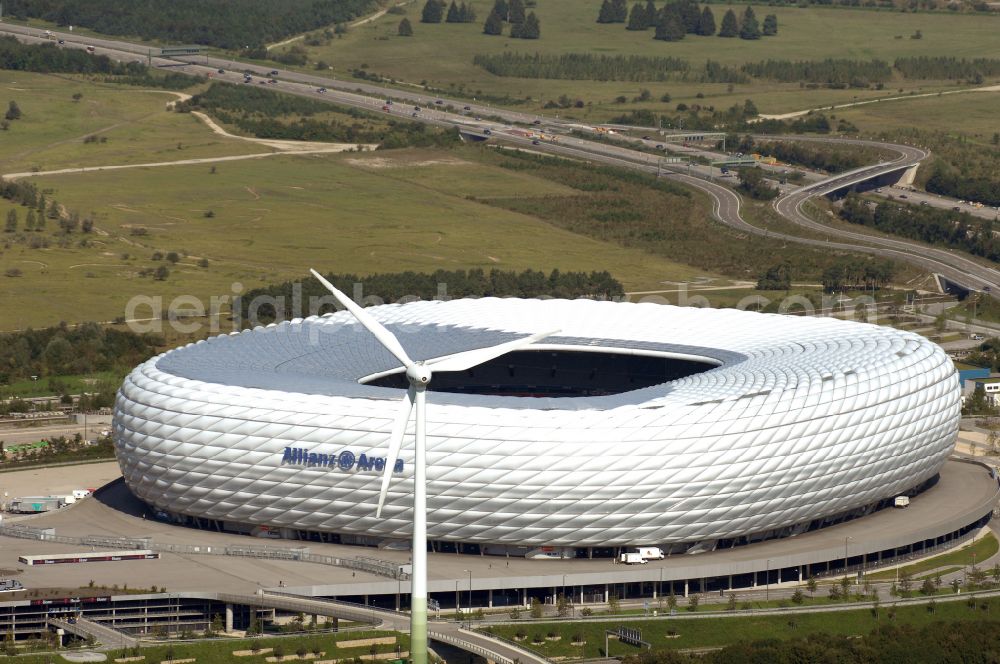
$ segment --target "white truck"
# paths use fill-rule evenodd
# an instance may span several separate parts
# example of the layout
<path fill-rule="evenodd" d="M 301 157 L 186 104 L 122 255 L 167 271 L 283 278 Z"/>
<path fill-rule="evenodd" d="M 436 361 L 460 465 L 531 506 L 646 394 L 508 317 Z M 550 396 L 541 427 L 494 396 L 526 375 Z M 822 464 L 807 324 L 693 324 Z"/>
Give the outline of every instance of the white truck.
<path fill-rule="evenodd" d="M 909 497 L 905 496 L 897 496 L 894 500 L 894 507 L 899 508 L 904 508 L 909 506 L 910 502 Z"/>
<path fill-rule="evenodd" d="M 647 564 L 647 560 L 642 557 L 640 553 L 634 552 L 624 552 L 620 554 L 619 562 L 626 564 Z"/>
<path fill-rule="evenodd" d="M 665 558 L 663 551 L 657 547 L 638 547 L 637 551 L 644 560 L 661 560 Z"/>

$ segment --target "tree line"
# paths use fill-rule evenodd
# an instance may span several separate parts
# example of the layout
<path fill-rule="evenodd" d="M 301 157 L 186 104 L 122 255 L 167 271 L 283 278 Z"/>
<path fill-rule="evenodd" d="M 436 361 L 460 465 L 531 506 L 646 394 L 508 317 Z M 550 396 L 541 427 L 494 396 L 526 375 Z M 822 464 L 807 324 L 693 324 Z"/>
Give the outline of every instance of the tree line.
<path fill-rule="evenodd" d="M 452 0 L 449 6 L 444 0 L 427 0 L 422 10 L 421 23 L 439 23 L 443 21 L 449 23 L 472 23 L 476 21 L 477 15 L 473 6 L 463 1 L 459 4 Z"/>
<path fill-rule="evenodd" d="M 54 327 L 27 330 L 0 334 L 0 384 L 34 376 L 54 376 L 82 374 L 131 368 L 152 356 L 166 342 L 158 335 L 142 334 L 102 327 L 95 323 L 87 323 L 74 327 L 64 324 Z"/>
<path fill-rule="evenodd" d="M 992 206 L 1000 206 L 1000 180 L 992 178 L 975 171 L 970 172 L 960 171 L 939 160 L 935 162 L 935 167 L 925 186 L 926 190 L 933 193 L 955 198 L 981 203 Z"/>
<path fill-rule="evenodd" d="M 59 48 L 54 44 L 25 44 L 10 36 L 2 36 L 0 40 L 0 69 L 16 71 L 28 71 L 40 73 L 72 73 L 92 75 L 107 82 L 147 87 L 156 87 L 174 90 L 185 89 L 201 82 L 202 78 L 176 72 L 155 72 L 141 62 L 118 63 L 106 56 L 90 54 L 82 50 Z"/>
<path fill-rule="evenodd" d="M 383 148 L 449 145 L 458 140 L 455 132 L 431 127 L 420 123 L 387 119 L 355 108 L 342 108 L 326 103 L 252 86 L 237 86 L 214 83 L 205 91 L 175 106 L 178 111 L 202 110 L 211 114 L 223 123 L 232 125 L 249 134 L 259 138 L 287 140 L 322 141 L 354 143 L 377 143 Z M 355 121 L 350 122 L 313 118 L 315 114 L 331 112 L 346 114 Z"/>
<path fill-rule="evenodd" d="M 761 25 L 751 5 L 745 7 L 740 19 L 732 8 L 726 11 L 718 30 L 714 14 L 707 4 L 701 9 L 695 0 L 672 0 L 659 9 L 653 0 L 647 0 L 644 4 L 635 2 L 630 11 L 625 0 L 604 0 L 598 12 L 597 22 L 602 24 L 625 23 L 628 31 L 644 31 L 654 28 L 654 39 L 666 41 L 678 41 L 688 34 L 703 36 L 714 36 L 754 40 L 778 34 L 778 23 L 776 15 L 768 14 Z"/>
<path fill-rule="evenodd" d="M 335 23 L 342 23 L 371 10 L 375 5 L 374 0 L 242 0 L 238 3 L 227 0 L 173 0 L 169 2 L 154 2 L 150 0 L 133 0 L 124 11 L 120 0 L 5 0 L 4 12 L 18 19 L 38 18 L 63 26 L 83 26 L 101 33 L 208 45 L 229 49 L 253 48 L 297 34 Z"/>
<path fill-rule="evenodd" d="M 694 68 L 686 59 L 670 56 L 599 55 L 588 53 L 538 54 L 507 52 L 496 54 L 476 54 L 473 59 L 474 64 L 497 76 L 522 78 L 644 82 L 676 80 L 721 83 L 748 83 L 750 78 L 733 67 L 708 60 L 702 68 Z"/>
<path fill-rule="evenodd" d="M 611 55 L 597 55 L 589 53 L 541 54 L 507 52 L 497 54 L 476 54 L 472 63 L 495 75 L 506 77 L 613 81 L 666 81 L 673 72 L 687 72 L 690 68 L 689 62 L 683 58 L 661 56 Z"/>
<path fill-rule="evenodd" d="M 625 296 L 623 286 L 606 271 L 581 272 L 553 270 L 549 273 L 530 269 L 519 272 L 492 269 L 487 272 L 481 269 L 465 270 L 438 270 L 432 273 L 420 273 L 409 271 L 398 273 L 385 273 L 362 276 L 351 274 L 331 274 L 325 275 L 338 289 L 349 294 L 355 292 L 355 285 L 360 283 L 364 297 L 374 297 L 386 303 L 397 302 L 404 298 L 436 299 L 442 295 L 442 284 L 447 298 L 512 297 L 533 298 L 537 297 L 613 299 Z M 249 291 L 242 296 L 240 304 L 243 320 L 249 320 L 250 308 L 255 298 L 272 297 L 284 302 L 291 302 L 295 288 L 301 288 L 301 300 L 306 303 L 310 297 L 325 297 L 329 292 L 320 284 L 312 279 L 301 282 L 286 282 Z M 256 309 L 257 319 L 263 321 L 274 320 L 287 312 L 276 311 L 273 305 L 266 303 Z M 331 304 L 319 312 L 309 312 L 323 314 L 337 309 Z"/>
<path fill-rule="evenodd" d="M 906 78 L 917 79 L 962 79 L 977 82 L 982 82 L 983 77 L 991 77 L 1000 76 L 1000 59 L 990 58 L 981 58 L 969 59 L 950 56 L 914 56 L 910 57 L 897 58 L 894 63 L 894 67 Z"/>
<path fill-rule="evenodd" d="M 771 59 L 742 65 L 741 70 L 754 78 L 774 80 L 784 82 L 797 82 L 801 81 L 819 84 L 833 88 L 855 87 L 866 88 L 875 83 L 884 83 L 892 79 L 892 69 L 886 62 L 876 59 L 872 61 L 828 58 L 820 61 L 796 61 Z"/>
<path fill-rule="evenodd" d="M 848 290 L 866 290 L 882 288 L 890 283 L 895 273 L 895 265 L 890 261 L 868 257 L 858 258 L 853 257 L 840 260 L 824 268 L 821 279 L 825 293 L 830 293 Z M 758 279 L 756 287 L 759 290 L 777 291 L 790 289 L 794 275 L 794 267 L 787 261 L 782 261 L 767 268 Z"/>
<path fill-rule="evenodd" d="M 926 206 L 910 206 L 892 202 L 873 203 L 855 194 L 849 194 L 844 200 L 839 213 L 842 218 L 850 222 L 871 227 L 890 234 L 954 248 L 995 261 L 1000 260 L 1000 244 L 995 237 L 993 221 L 977 219 L 968 214 Z"/>

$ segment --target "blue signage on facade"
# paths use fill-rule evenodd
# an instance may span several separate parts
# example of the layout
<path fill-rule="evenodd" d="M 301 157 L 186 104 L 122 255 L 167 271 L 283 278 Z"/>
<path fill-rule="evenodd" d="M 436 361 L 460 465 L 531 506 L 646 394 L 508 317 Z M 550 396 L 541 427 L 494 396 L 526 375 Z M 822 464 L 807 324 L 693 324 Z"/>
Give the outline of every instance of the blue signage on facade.
<path fill-rule="evenodd" d="M 311 467 L 338 468 L 344 471 L 370 471 L 383 472 L 387 460 L 383 457 L 372 457 L 362 453 L 358 456 L 347 449 L 336 454 L 316 453 L 305 449 L 285 447 L 281 464 L 299 465 Z M 394 474 L 403 472 L 404 464 L 403 459 L 397 459 L 393 470 Z"/>

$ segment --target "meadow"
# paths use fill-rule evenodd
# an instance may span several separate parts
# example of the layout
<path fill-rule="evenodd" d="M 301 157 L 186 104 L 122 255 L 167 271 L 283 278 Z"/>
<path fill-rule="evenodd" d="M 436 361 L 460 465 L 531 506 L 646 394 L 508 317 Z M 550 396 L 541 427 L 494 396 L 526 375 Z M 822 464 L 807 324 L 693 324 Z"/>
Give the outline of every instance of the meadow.
<path fill-rule="evenodd" d="M 641 83 L 510 78 L 495 76 L 473 65 L 473 55 L 509 52 L 552 54 L 579 52 L 613 55 L 655 55 L 685 58 L 698 67 L 708 60 L 730 65 L 769 59 L 820 60 L 825 58 L 882 59 L 891 63 L 897 56 L 949 54 L 958 57 L 980 57 L 993 51 L 1000 16 L 921 13 L 834 8 L 756 7 L 759 17 L 768 12 L 778 15 L 779 35 L 755 41 L 689 35 L 680 42 L 653 41 L 651 32 L 630 32 L 621 24 L 596 24 L 600 0 L 542 0 L 533 9 L 540 19 L 542 35 L 539 40 L 522 40 L 482 35 L 482 25 L 491 4 L 474 2 L 479 17 L 474 24 L 420 24 L 421 1 L 405 5 L 414 30 L 412 38 L 396 35 L 400 15 L 388 14 L 375 21 L 350 29 L 348 34 L 325 45 L 308 48 L 310 60 L 331 63 L 337 75 L 360 68 L 409 84 L 423 83 L 446 92 L 464 91 L 465 96 L 509 97 L 518 100 L 522 109 L 540 110 L 545 102 L 563 95 L 585 101 L 585 108 L 551 111 L 586 120 L 600 120 L 631 109 L 672 110 L 678 101 L 689 103 L 700 93 L 705 97 L 699 102 L 723 108 L 752 97 L 762 113 L 780 113 L 888 95 L 875 89 L 807 90 L 796 84 L 779 84 L 762 81 L 736 86 L 690 82 Z M 886 87 L 920 92 L 954 88 L 951 82 L 908 81 L 901 79 Z M 616 104 L 614 100 L 621 95 L 631 99 L 647 87 L 656 101 L 666 92 L 673 96 L 671 103 Z M 717 25 L 729 6 L 712 4 Z M 910 39 L 919 29 L 922 39 Z"/>
<path fill-rule="evenodd" d="M 92 213 L 96 231 L 83 248 L 76 233 L 68 246 L 34 249 L 16 243 L 0 255 L 0 275 L 13 267 L 22 270 L 22 277 L 5 277 L 0 299 L 6 329 L 52 324 L 58 321 L 109 320 L 126 315 L 126 302 L 134 295 L 161 296 L 167 304 L 175 295 L 192 294 L 207 304 L 211 295 L 231 295 L 233 282 L 249 288 L 306 276 L 308 268 L 363 274 L 443 268 L 608 270 L 629 288 L 650 290 L 665 280 L 683 280 L 703 275 L 716 276 L 634 248 L 594 240 L 552 226 L 538 218 L 469 200 L 467 195 L 526 196 L 554 195 L 569 191 L 565 186 L 461 158 L 461 151 L 407 150 L 330 156 L 281 156 L 262 161 L 237 161 L 218 165 L 213 173 L 209 164 L 51 176 L 38 181 L 66 206 Z M 139 273 L 164 265 L 170 274 L 162 281 Z M 154 252 L 179 254 L 177 263 L 151 260 Z M 133 315 L 150 315 L 148 307 Z"/>
<path fill-rule="evenodd" d="M 23 115 L 3 133 L 3 149 L 0 153 L 0 174 L 114 164 L 129 164 L 268 152 L 269 148 L 212 133 L 193 116 L 168 112 L 165 106 L 178 98 L 177 93 L 141 89 L 91 80 L 84 77 L 0 70 L 0 99 L 17 101 Z M 85 142 L 88 136 L 97 136 L 97 141 Z"/>

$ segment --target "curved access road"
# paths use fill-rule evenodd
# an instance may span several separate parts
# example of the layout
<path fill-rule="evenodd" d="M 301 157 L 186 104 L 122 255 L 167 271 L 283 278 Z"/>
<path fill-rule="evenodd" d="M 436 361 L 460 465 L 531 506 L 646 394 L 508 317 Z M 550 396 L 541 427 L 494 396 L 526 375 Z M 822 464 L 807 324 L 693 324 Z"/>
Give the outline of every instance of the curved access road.
<path fill-rule="evenodd" d="M 895 151 L 899 155 L 896 159 L 839 174 L 785 193 L 774 202 L 773 207 L 781 216 L 798 225 L 811 231 L 835 235 L 840 241 L 849 241 L 852 249 L 895 257 L 938 274 L 975 292 L 983 290 L 995 296 L 1000 289 L 1000 271 L 975 260 L 964 253 L 905 240 L 831 228 L 813 219 L 803 212 L 802 207 L 810 198 L 829 194 L 862 181 L 909 168 L 918 164 L 930 154 L 926 150 L 913 146 L 883 143 L 858 139 L 837 139 L 813 137 L 790 137 L 796 140 L 807 140 L 817 142 L 838 142 Z M 864 249 L 854 243 L 869 245 L 870 249 Z"/>

